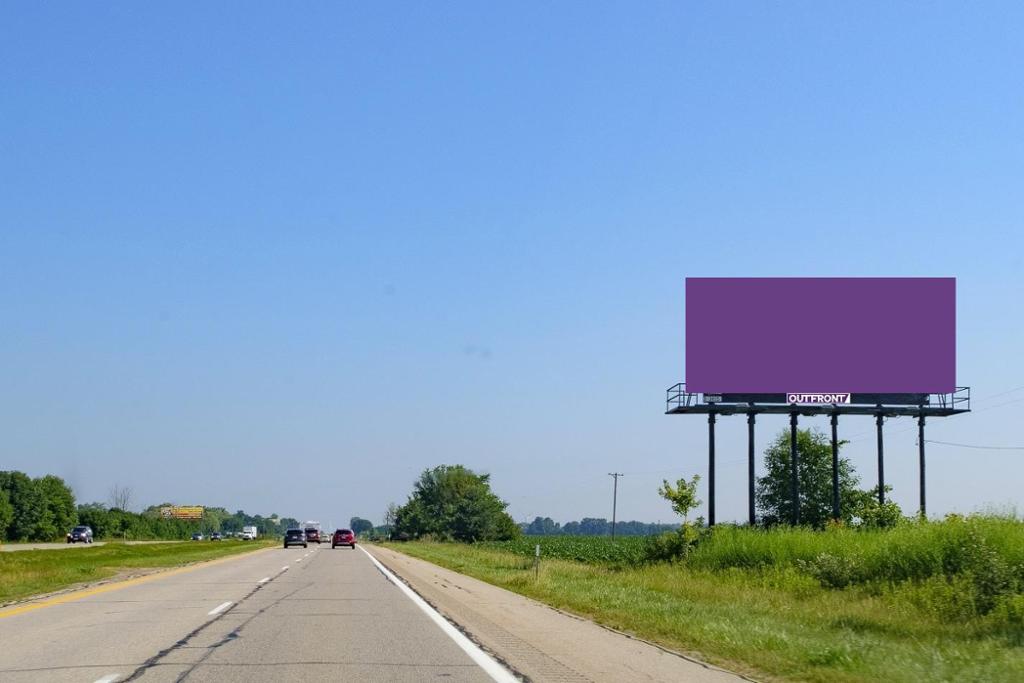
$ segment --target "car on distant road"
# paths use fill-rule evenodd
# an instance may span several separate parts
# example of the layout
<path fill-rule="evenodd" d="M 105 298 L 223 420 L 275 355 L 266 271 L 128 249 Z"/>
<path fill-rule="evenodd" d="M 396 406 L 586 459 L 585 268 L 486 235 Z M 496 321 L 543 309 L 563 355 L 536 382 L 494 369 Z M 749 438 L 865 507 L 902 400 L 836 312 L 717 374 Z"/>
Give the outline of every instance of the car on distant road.
<path fill-rule="evenodd" d="M 356 540 L 354 532 L 349 529 L 337 529 L 334 533 L 332 539 L 332 549 L 333 549 L 340 545 L 346 545 L 353 549 L 356 547 Z"/>
<path fill-rule="evenodd" d="M 285 532 L 284 541 L 284 548 L 287 548 L 292 545 L 300 545 L 305 548 L 307 545 L 307 537 L 302 529 L 295 528 L 293 529 L 289 529 Z"/>
<path fill-rule="evenodd" d="M 196 532 L 192 534 L 191 539 L 193 541 L 200 541 L 204 540 L 204 536 L 201 532 Z"/>
<path fill-rule="evenodd" d="M 213 532 L 210 536 L 210 540 L 213 541 L 221 541 L 223 538 L 220 532 Z"/>
<path fill-rule="evenodd" d="M 313 527 L 305 528 L 305 537 L 308 542 L 314 542 L 320 544 L 321 542 L 319 529 Z"/>
<path fill-rule="evenodd" d="M 90 545 L 93 541 L 93 533 L 91 527 L 82 525 L 74 527 L 67 535 L 66 540 L 67 543 L 73 543 L 82 542 Z"/>

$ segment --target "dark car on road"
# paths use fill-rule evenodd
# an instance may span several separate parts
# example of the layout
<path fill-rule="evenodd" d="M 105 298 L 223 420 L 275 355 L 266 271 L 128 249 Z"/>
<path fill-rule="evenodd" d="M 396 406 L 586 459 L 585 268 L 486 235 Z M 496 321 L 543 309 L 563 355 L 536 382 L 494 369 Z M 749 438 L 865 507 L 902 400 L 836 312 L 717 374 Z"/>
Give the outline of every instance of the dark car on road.
<path fill-rule="evenodd" d="M 200 532 L 196 532 L 192 534 L 191 539 L 193 541 L 201 541 L 204 539 L 204 535 Z"/>
<path fill-rule="evenodd" d="M 76 526 L 67 534 L 66 543 L 73 543 L 82 542 L 90 545 L 93 541 L 93 534 L 92 529 L 88 526 Z"/>
<path fill-rule="evenodd" d="M 219 541 L 223 538 L 220 532 L 213 532 L 210 536 L 210 540 L 213 541 Z"/>
<path fill-rule="evenodd" d="M 355 548 L 356 542 L 355 535 L 353 531 L 349 529 L 337 529 L 334 533 L 332 539 L 332 549 L 333 549 L 340 545 L 344 546 L 346 545 L 353 549 Z"/>
<path fill-rule="evenodd" d="M 307 538 L 305 532 L 301 529 L 289 529 L 285 532 L 284 541 L 284 548 L 287 548 L 292 545 L 300 545 L 305 548 L 307 545 Z"/>
<path fill-rule="evenodd" d="M 320 533 L 319 529 L 312 527 L 305 529 L 305 537 L 308 542 L 313 542 L 319 544 L 321 543 Z"/>

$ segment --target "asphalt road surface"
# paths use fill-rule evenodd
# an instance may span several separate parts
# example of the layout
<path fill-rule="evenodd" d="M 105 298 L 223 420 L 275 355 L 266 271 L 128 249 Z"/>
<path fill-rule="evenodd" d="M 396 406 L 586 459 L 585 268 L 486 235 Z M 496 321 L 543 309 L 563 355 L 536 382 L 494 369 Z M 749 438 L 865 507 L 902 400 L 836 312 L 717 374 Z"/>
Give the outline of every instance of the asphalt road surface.
<path fill-rule="evenodd" d="M 406 591 L 388 579 L 363 550 L 312 546 L 308 548 L 270 549 L 61 596 L 0 611 L 0 679 L 6 683 L 29 681 L 246 681 L 418 681 L 475 682 L 510 680 L 510 676 L 445 622 L 421 608 Z"/>

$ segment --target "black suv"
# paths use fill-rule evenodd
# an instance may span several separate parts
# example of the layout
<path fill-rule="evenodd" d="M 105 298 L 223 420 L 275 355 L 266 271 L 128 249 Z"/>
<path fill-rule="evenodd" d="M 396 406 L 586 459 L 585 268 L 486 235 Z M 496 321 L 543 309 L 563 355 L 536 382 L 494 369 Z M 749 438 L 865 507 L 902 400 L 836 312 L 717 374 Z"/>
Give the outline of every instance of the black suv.
<path fill-rule="evenodd" d="M 76 526 L 72 531 L 67 534 L 66 541 L 68 543 L 72 543 L 81 542 L 89 544 L 93 543 L 93 532 L 89 526 Z"/>
<path fill-rule="evenodd" d="M 285 534 L 284 541 L 284 548 L 287 548 L 292 545 L 300 545 L 305 548 L 307 544 L 306 536 L 303 530 L 295 528 L 296 529 L 288 529 Z"/>

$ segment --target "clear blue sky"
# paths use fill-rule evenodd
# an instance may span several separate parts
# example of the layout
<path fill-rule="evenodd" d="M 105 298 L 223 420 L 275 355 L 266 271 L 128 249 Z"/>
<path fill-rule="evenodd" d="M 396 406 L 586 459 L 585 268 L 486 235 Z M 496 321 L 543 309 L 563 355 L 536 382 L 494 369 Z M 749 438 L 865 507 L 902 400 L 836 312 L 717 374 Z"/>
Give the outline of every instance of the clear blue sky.
<path fill-rule="evenodd" d="M 663 415 L 664 389 L 683 377 L 683 278 L 700 275 L 952 275 L 958 277 L 958 381 L 973 386 L 978 412 L 931 426 L 930 438 L 977 445 L 1022 446 L 1024 314 L 1024 50 L 1021 3 L 580 3 L 393 5 L 241 3 L 79 4 L 8 2 L 0 14 L 0 468 L 63 475 L 82 500 L 104 499 L 111 482 L 132 486 L 140 505 L 170 500 L 341 522 L 356 514 L 379 520 L 388 501 L 403 501 L 420 469 L 457 462 L 488 472 L 516 518 L 610 516 L 611 470 L 622 471 L 620 517 L 668 521 L 672 514 L 654 493 L 660 479 L 705 471 L 705 423 Z M 930 446 L 930 505 L 934 513 L 1024 502 L 1024 451 L 975 450 Z M 720 423 L 719 519 L 745 517 L 745 424 L 737 418 Z M 913 423 L 889 423 L 888 474 L 897 501 L 912 510 L 917 497 Z M 867 418 L 841 425 L 861 475 L 874 478 L 873 423 Z M 764 442 L 785 423 L 760 422 Z"/>

